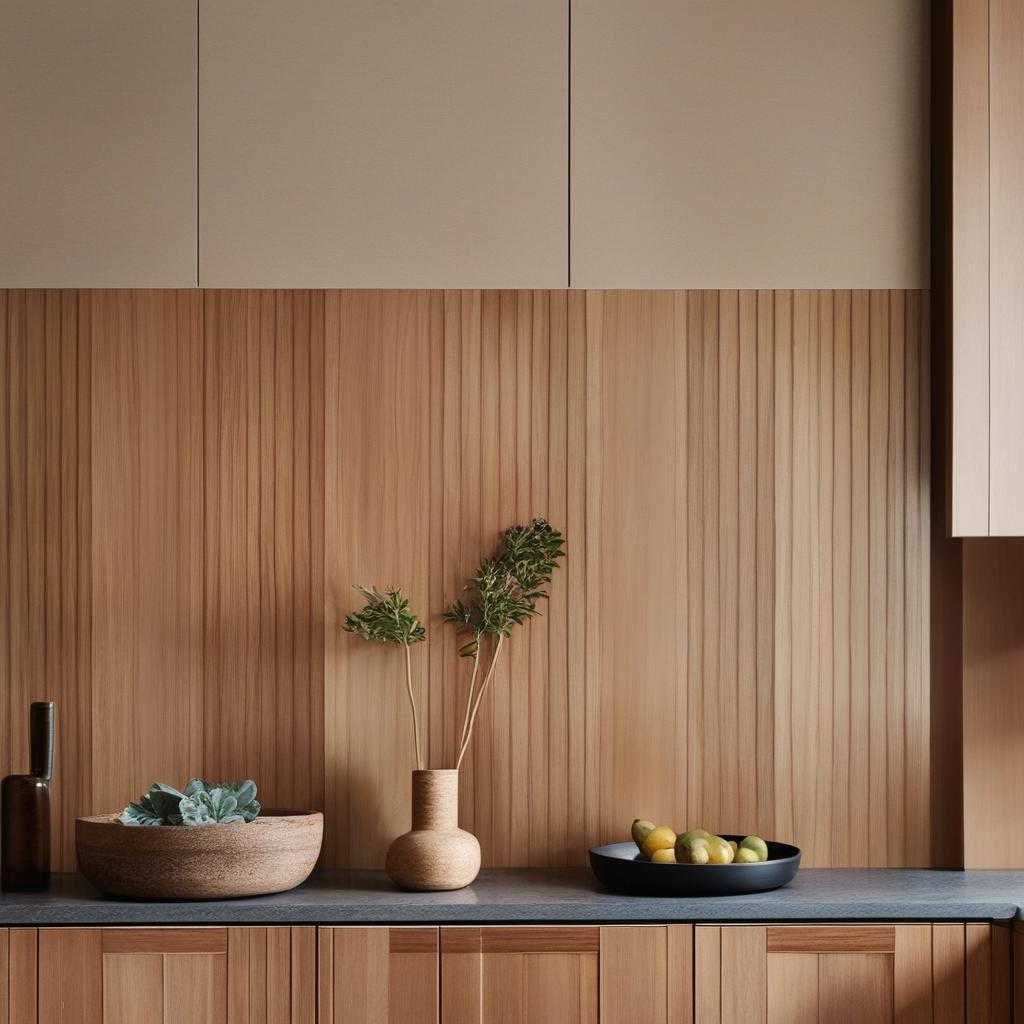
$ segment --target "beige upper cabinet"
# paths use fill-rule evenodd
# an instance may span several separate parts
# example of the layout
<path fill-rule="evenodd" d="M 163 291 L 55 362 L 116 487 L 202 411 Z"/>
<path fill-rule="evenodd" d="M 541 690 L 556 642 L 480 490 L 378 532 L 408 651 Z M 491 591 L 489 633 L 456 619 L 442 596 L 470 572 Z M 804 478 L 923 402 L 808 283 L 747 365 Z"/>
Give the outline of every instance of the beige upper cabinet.
<path fill-rule="evenodd" d="M 952 310 L 950 532 L 955 536 L 1024 536 L 1024 277 L 1024 127 L 1024 8 L 1018 0 L 954 0 L 952 15 L 952 117 L 951 190 Z"/>
<path fill-rule="evenodd" d="M 197 11 L 195 5 L 176 0 L 4 0 L 0 6 L 0 287 L 187 287 L 196 285 L 196 139 Z"/>
<path fill-rule="evenodd" d="M 928 286 L 929 4 L 923 0 L 574 0 L 572 7 L 571 130 L 571 283 L 573 287 L 673 288 L 678 287 L 922 288 Z"/>
<path fill-rule="evenodd" d="M 377 0 L 200 0 L 200 283 L 204 286 L 297 287 L 565 287 L 568 273 L 568 5 L 550 0 L 422 0 L 392 4 Z"/>

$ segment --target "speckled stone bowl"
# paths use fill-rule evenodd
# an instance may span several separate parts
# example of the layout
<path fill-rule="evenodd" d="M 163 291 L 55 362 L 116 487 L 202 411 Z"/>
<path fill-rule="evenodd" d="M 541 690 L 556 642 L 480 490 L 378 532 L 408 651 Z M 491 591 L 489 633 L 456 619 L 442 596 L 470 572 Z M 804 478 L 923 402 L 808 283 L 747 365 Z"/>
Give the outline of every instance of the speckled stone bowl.
<path fill-rule="evenodd" d="M 322 843 L 323 821 L 322 813 L 264 812 L 252 822 L 201 826 L 124 826 L 114 814 L 76 819 L 76 848 L 80 873 L 105 893 L 139 898 L 196 900 L 261 895 L 289 890 L 304 881 L 315 867 Z"/>

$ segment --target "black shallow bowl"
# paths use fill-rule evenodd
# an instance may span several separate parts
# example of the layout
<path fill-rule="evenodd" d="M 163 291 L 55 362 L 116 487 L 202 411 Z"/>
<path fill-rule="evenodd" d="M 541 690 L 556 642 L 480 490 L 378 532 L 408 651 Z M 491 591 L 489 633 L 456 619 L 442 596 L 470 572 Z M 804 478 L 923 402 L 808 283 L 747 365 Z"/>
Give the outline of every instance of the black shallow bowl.
<path fill-rule="evenodd" d="M 742 895 L 773 890 L 786 885 L 793 879 L 799 866 L 802 851 L 792 845 L 768 841 L 768 860 L 759 863 L 721 865 L 659 864 L 643 859 L 634 842 L 624 842 L 593 848 L 589 852 L 590 865 L 597 878 L 608 888 L 616 892 L 628 894 L 688 897 Z M 739 842 L 745 837 L 723 834 L 722 838 Z"/>

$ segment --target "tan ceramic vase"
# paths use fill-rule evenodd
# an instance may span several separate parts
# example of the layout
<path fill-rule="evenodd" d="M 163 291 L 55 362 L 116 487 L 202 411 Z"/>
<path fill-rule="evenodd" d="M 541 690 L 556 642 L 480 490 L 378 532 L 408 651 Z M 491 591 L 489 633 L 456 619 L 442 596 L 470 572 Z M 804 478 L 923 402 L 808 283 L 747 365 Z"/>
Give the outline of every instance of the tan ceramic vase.
<path fill-rule="evenodd" d="M 479 873 L 481 860 L 479 843 L 473 835 L 458 828 L 458 771 L 450 769 L 438 770 L 413 770 L 412 775 L 412 830 L 395 839 L 388 850 L 386 861 L 386 871 L 395 883 L 407 889 L 423 891 L 437 891 L 459 889 L 472 883 Z"/>

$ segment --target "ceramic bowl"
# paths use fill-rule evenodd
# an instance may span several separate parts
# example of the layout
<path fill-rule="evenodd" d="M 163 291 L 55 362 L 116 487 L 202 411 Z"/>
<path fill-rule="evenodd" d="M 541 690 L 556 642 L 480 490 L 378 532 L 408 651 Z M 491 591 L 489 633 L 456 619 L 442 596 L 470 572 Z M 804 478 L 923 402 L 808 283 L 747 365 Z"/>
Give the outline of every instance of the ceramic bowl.
<path fill-rule="evenodd" d="M 795 876 L 800 864 L 801 852 L 797 847 L 768 840 L 768 860 L 759 863 L 719 865 L 665 864 L 651 862 L 642 856 L 632 841 L 594 848 L 589 851 L 590 865 L 595 875 L 608 888 L 619 893 L 687 897 L 741 895 L 773 890 L 788 884 Z M 729 834 L 722 837 L 740 842 L 745 837 Z"/>
<path fill-rule="evenodd" d="M 137 898 L 194 900 L 261 895 L 285 891 L 299 885 L 312 871 L 320 853 L 323 831 L 322 813 L 264 812 L 252 822 L 201 826 L 125 826 L 113 814 L 76 819 L 76 847 L 79 870 L 92 884 L 106 893 Z"/>

